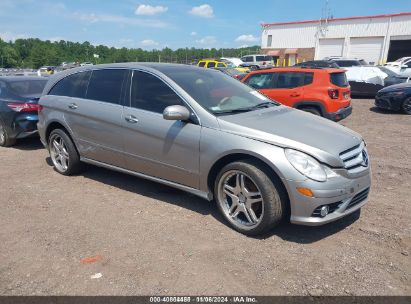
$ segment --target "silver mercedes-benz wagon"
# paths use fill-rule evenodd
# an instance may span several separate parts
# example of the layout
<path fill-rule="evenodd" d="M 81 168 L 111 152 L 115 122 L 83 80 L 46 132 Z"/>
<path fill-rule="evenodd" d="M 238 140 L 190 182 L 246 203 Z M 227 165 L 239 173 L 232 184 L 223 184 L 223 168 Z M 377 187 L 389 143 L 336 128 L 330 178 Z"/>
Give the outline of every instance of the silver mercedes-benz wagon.
<path fill-rule="evenodd" d="M 137 63 L 124 63 L 81 67 L 57 74 L 48 81 L 41 98 L 38 127 L 42 142 L 48 149 L 56 171 L 67 176 L 78 173 L 84 162 L 145 178 L 187 191 L 208 200 L 215 200 L 225 218 L 236 230 L 249 235 L 256 235 L 273 228 L 283 219 L 288 219 L 293 223 L 307 225 L 320 225 L 336 220 L 361 208 L 366 202 L 370 188 L 370 166 L 366 145 L 360 135 L 338 124 L 302 111 L 283 106 L 219 71 L 177 64 Z"/>

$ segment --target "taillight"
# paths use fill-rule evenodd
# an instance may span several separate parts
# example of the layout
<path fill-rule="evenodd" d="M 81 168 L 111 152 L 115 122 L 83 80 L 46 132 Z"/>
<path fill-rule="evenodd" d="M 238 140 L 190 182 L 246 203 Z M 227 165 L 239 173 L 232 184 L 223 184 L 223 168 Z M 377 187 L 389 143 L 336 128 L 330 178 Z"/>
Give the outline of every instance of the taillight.
<path fill-rule="evenodd" d="M 30 112 L 41 111 L 42 108 L 43 107 L 38 104 L 34 103 L 21 103 L 15 102 L 17 103 L 9 103 L 7 104 L 9 108 L 16 112 Z"/>
<path fill-rule="evenodd" d="M 333 99 L 338 99 L 339 97 L 339 91 L 336 89 L 329 89 L 328 92 L 330 98 Z"/>

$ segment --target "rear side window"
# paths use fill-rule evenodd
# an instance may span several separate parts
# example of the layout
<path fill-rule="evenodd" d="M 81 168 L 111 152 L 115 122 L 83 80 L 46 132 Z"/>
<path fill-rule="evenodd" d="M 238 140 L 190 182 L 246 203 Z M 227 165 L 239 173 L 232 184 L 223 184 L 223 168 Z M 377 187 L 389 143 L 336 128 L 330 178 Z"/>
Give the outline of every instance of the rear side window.
<path fill-rule="evenodd" d="M 256 74 L 253 74 L 244 82 L 253 88 L 258 89 L 256 90 L 263 89 L 268 89 L 273 88 L 273 73 L 260 73 Z"/>
<path fill-rule="evenodd" d="M 313 80 L 313 73 L 307 72 L 279 72 L 278 75 L 277 82 L 275 87 L 278 88 L 294 88 L 310 84 Z"/>
<path fill-rule="evenodd" d="M 65 96 L 70 97 L 84 98 L 87 90 L 88 82 L 91 74 L 91 70 L 86 72 L 82 72 L 70 75 L 66 77 L 61 80 L 50 90 L 49 95 Z"/>
<path fill-rule="evenodd" d="M 211 68 L 215 67 L 216 63 L 214 62 L 209 62 L 207 67 L 210 68 Z"/>
<path fill-rule="evenodd" d="M 94 70 L 92 73 L 87 91 L 86 98 L 94 100 L 102 101 L 114 104 L 120 104 L 122 85 L 128 71 L 121 69 L 108 69 L 104 70 Z"/>
<path fill-rule="evenodd" d="M 47 80 L 22 80 L 20 81 L 13 81 L 9 83 L 9 85 L 12 91 L 16 94 L 24 97 L 28 97 L 32 95 L 40 95 L 42 92 L 47 82 Z"/>
<path fill-rule="evenodd" d="M 200 61 L 202 62 L 199 62 L 198 66 L 200 67 L 204 67 L 205 66 L 205 62 L 204 61 Z"/>
<path fill-rule="evenodd" d="M 157 113 L 162 113 L 166 107 L 173 105 L 184 105 L 180 97 L 166 84 L 161 80 L 155 76 L 144 72 L 134 71 L 132 80 L 131 99 L 131 107 L 132 107 Z"/>
<path fill-rule="evenodd" d="M 335 62 L 337 63 L 339 67 L 348 67 L 357 66 L 361 66 L 361 63 L 359 61 L 355 60 L 339 60 Z"/>
<path fill-rule="evenodd" d="M 337 86 L 342 87 L 347 87 L 349 84 L 347 80 L 345 72 L 341 72 L 339 73 L 331 73 L 330 75 L 330 79 L 331 83 Z"/>

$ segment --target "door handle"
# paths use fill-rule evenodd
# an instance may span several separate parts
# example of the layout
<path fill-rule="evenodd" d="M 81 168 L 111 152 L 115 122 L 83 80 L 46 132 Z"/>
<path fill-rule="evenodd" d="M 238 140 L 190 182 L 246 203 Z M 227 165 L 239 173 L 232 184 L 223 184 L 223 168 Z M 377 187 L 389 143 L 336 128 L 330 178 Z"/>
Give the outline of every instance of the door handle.
<path fill-rule="evenodd" d="M 137 123 L 138 121 L 138 120 L 135 116 L 131 115 L 127 115 L 126 117 L 125 115 L 125 120 L 130 123 Z"/>
<path fill-rule="evenodd" d="M 291 96 L 289 97 L 297 97 L 301 95 L 297 93 L 293 93 L 289 95 Z"/>
<path fill-rule="evenodd" d="M 71 109 L 77 109 L 78 108 L 77 104 L 73 103 L 72 103 L 67 106 Z"/>

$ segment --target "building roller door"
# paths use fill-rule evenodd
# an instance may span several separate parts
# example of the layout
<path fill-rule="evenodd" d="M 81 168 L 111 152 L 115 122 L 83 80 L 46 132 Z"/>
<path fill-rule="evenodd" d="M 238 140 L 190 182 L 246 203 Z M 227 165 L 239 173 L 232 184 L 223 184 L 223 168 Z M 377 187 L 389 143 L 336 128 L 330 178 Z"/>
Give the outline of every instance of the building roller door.
<path fill-rule="evenodd" d="M 337 56 L 341 56 L 343 55 L 343 51 L 344 39 L 320 39 L 318 48 L 319 48 L 316 58 L 318 59 L 322 59 L 326 57 Z"/>
<path fill-rule="evenodd" d="M 361 38 L 350 38 L 349 56 L 354 58 L 363 59 L 368 62 L 372 64 L 379 64 L 382 57 L 382 53 L 384 38 L 382 37 L 365 37 Z"/>

